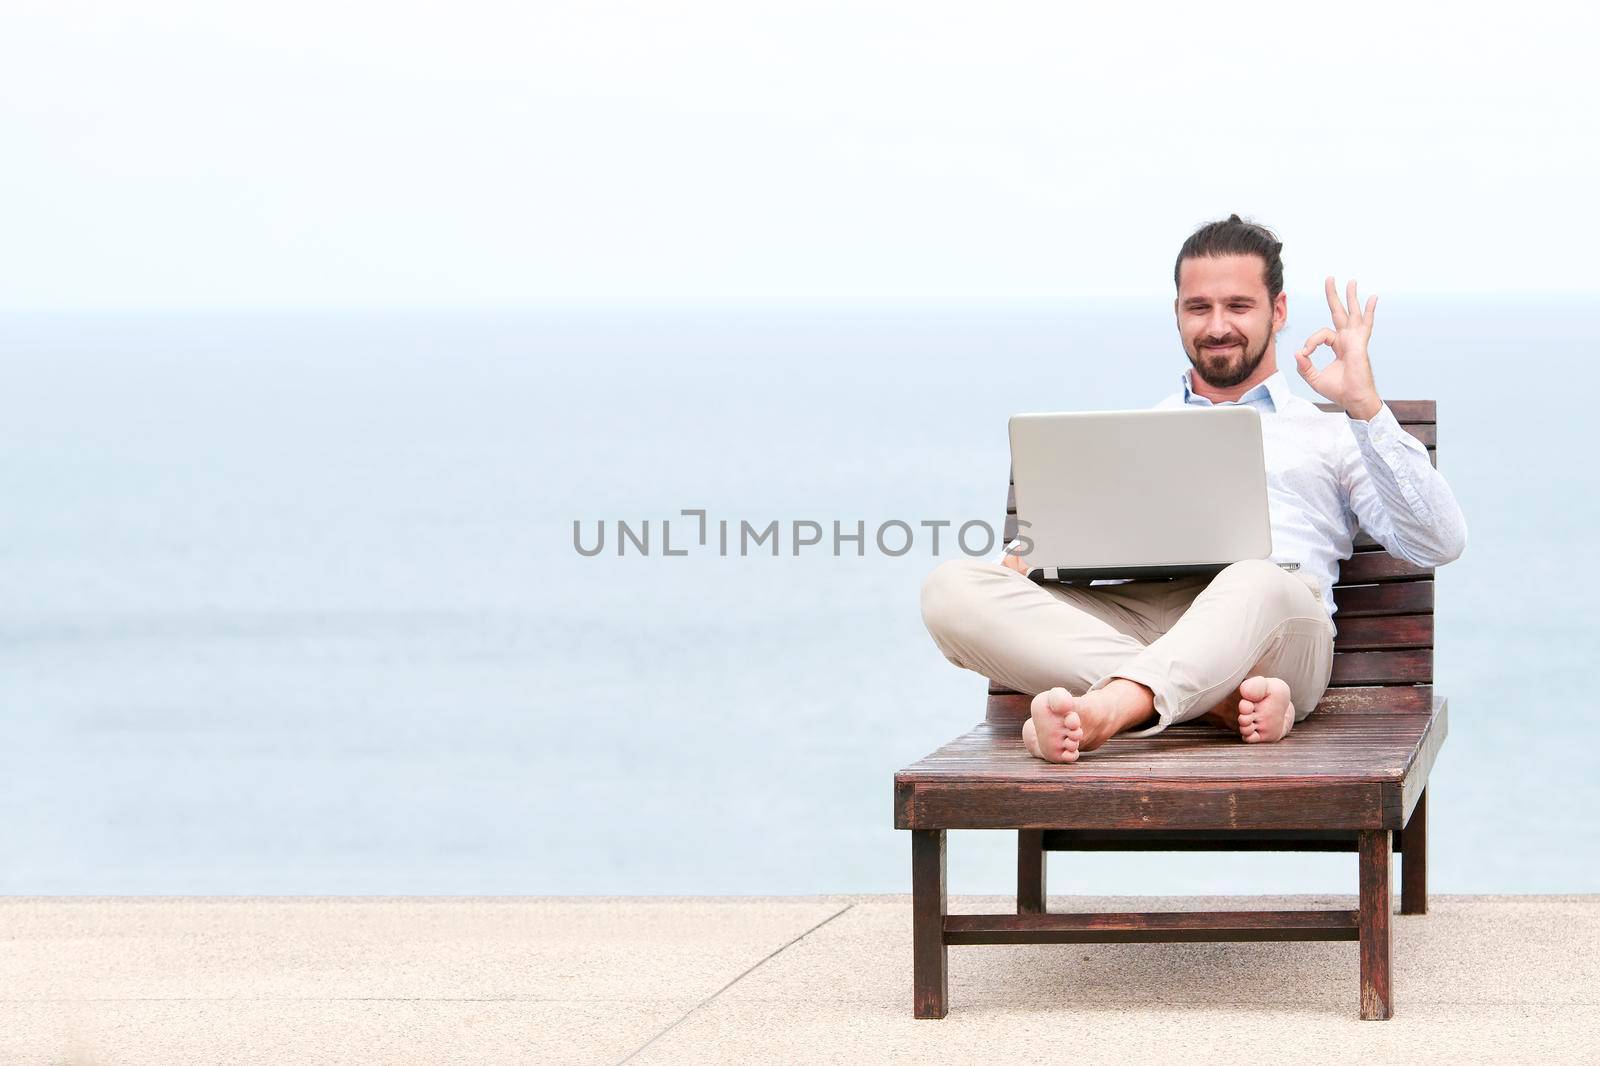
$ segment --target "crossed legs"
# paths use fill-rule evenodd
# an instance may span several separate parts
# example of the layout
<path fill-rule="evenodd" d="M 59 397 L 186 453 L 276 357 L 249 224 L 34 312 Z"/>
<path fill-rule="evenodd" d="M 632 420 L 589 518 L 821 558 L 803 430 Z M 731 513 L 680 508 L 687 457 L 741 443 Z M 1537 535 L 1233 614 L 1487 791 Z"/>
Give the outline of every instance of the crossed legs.
<path fill-rule="evenodd" d="M 1314 707 L 1326 686 L 1332 659 L 1332 627 L 1319 598 L 1301 580 L 1260 559 L 1236 563 L 1213 577 L 1092 587 L 1040 586 L 1006 567 L 962 559 L 938 566 L 923 585 L 923 619 L 942 652 L 955 664 L 982 673 L 1018 691 L 1036 694 L 1023 738 L 1030 753 L 1050 761 L 1070 762 L 1124 731 L 1148 736 L 1175 722 L 1203 717 L 1251 742 L 1277 741 Z"/>

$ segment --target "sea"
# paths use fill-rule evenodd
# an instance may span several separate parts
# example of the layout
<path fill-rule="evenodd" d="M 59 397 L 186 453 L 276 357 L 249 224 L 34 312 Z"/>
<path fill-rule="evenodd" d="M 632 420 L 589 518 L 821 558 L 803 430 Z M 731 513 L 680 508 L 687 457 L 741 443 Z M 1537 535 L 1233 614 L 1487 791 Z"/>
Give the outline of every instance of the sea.
<path fill-rule="evenodd" d="M 919 619 L 918 586 L 940 560 L 985 552 L 1004 512 L 1007 416 L 1018 411 L 1144 408 L 1177 389 L 1185 363 L 1168 304 L 1018 310 L 148 313 L 0 314 L 0 893 L 61 895 L 772 895 L 909 891 L 910 835 L 893 829 L 892 774 L 982 718 L 983 681 L 942 659 Z M 1468 517 L 1468 549 L 1437 574 L 1437 687 L 1449 700 L 1450 730 L 1429 785 L 1431 888 L 1442 893 L 1564 893 L 1600 891 L 1600 764 L 1594 748 L 1600 482 L 1596 474 L 1596 300 L 1385 297 L 1369 352 L 1384 397 L 1438 400 L 1440 466 Z M 1088 854 L 1051 857 L 1052 893 L 1355 892 L 1354 855 Z M 1014 883 L 1014 834 L 958 831 L 949 837 L 951 892 L 1003 892 Z M 1318 399 L 1294 370 L 1292 351 L 1327 319 L 1320 299 L 1294 304 L 1280 362 L 1298 394 Z"/>

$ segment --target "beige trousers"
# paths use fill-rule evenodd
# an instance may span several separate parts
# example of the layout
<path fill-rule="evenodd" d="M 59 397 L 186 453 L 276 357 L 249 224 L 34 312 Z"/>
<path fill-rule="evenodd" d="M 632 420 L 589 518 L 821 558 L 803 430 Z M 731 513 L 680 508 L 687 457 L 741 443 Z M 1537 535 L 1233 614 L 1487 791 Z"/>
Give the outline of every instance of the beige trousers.
<path fill-rule="evenodd" d="M 924 622 L 940 650 L 952 662 L 1029 695 L 1059 686 L 1077 694 L 1100 689 L 1117 676 L 1138 682 L 1152 689 L 1157 721 L 1123 735 L 1142 736 L 1159 732 L 1171 724 L 1200 717 L 1230 697 L 1244 679 L 1257 674 L 1282 678 L 1289 685 L 1297 723 L 1311 713 L 1327 687 L 1332 669 L 1334 628 L 1312 579 L 1263 560 L 1240 561 L 1213 575 L 1096 586 L 1041 585 L 1000 564 L 962 558 L 941 564 L 925 579 L 921 601 Z"/>

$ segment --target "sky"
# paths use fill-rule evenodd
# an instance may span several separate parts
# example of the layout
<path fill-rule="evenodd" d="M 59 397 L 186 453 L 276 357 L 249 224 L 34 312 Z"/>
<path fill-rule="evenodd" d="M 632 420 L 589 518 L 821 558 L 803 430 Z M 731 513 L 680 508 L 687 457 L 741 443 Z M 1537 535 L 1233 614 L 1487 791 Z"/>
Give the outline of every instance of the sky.
<path fill-rule="evenodd" d="M 10 1 L 0 42 L 0 310 L 808 308 L 1006 308 L 1170 299 L 1172 261 L 1184 236 L 1202 222 L 1237 212 L 1278 231 L 1291 287 L 1318 293 L 1322 276 L 1359 277 L 1365 293 L 1519 300 L 1600 294 L 1600 217 L 1592 197 L 1600 149 L 1593 7 L 1554 4 L 1438 5 L 814 3 L 282 2 L 248 8 L 211 2 Z"/>

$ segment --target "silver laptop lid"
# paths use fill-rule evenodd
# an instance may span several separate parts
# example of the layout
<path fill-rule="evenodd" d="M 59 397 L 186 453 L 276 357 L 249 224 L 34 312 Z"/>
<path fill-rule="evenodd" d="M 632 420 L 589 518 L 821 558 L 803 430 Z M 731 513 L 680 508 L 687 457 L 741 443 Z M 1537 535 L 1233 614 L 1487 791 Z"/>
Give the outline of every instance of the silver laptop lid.
<path fill-rule="evenodd" d="M 1016 415 L 1009 421 L 1019 534 L 1034 542 L 1026 556 L 1031 568 L 1059 568 L 1062 576 L 1153 576 L 1212 571 L 1245 558 L 1269 558 L 1272 548 L 1260 414 L 1250 407 L 1228 407 Z"/>

